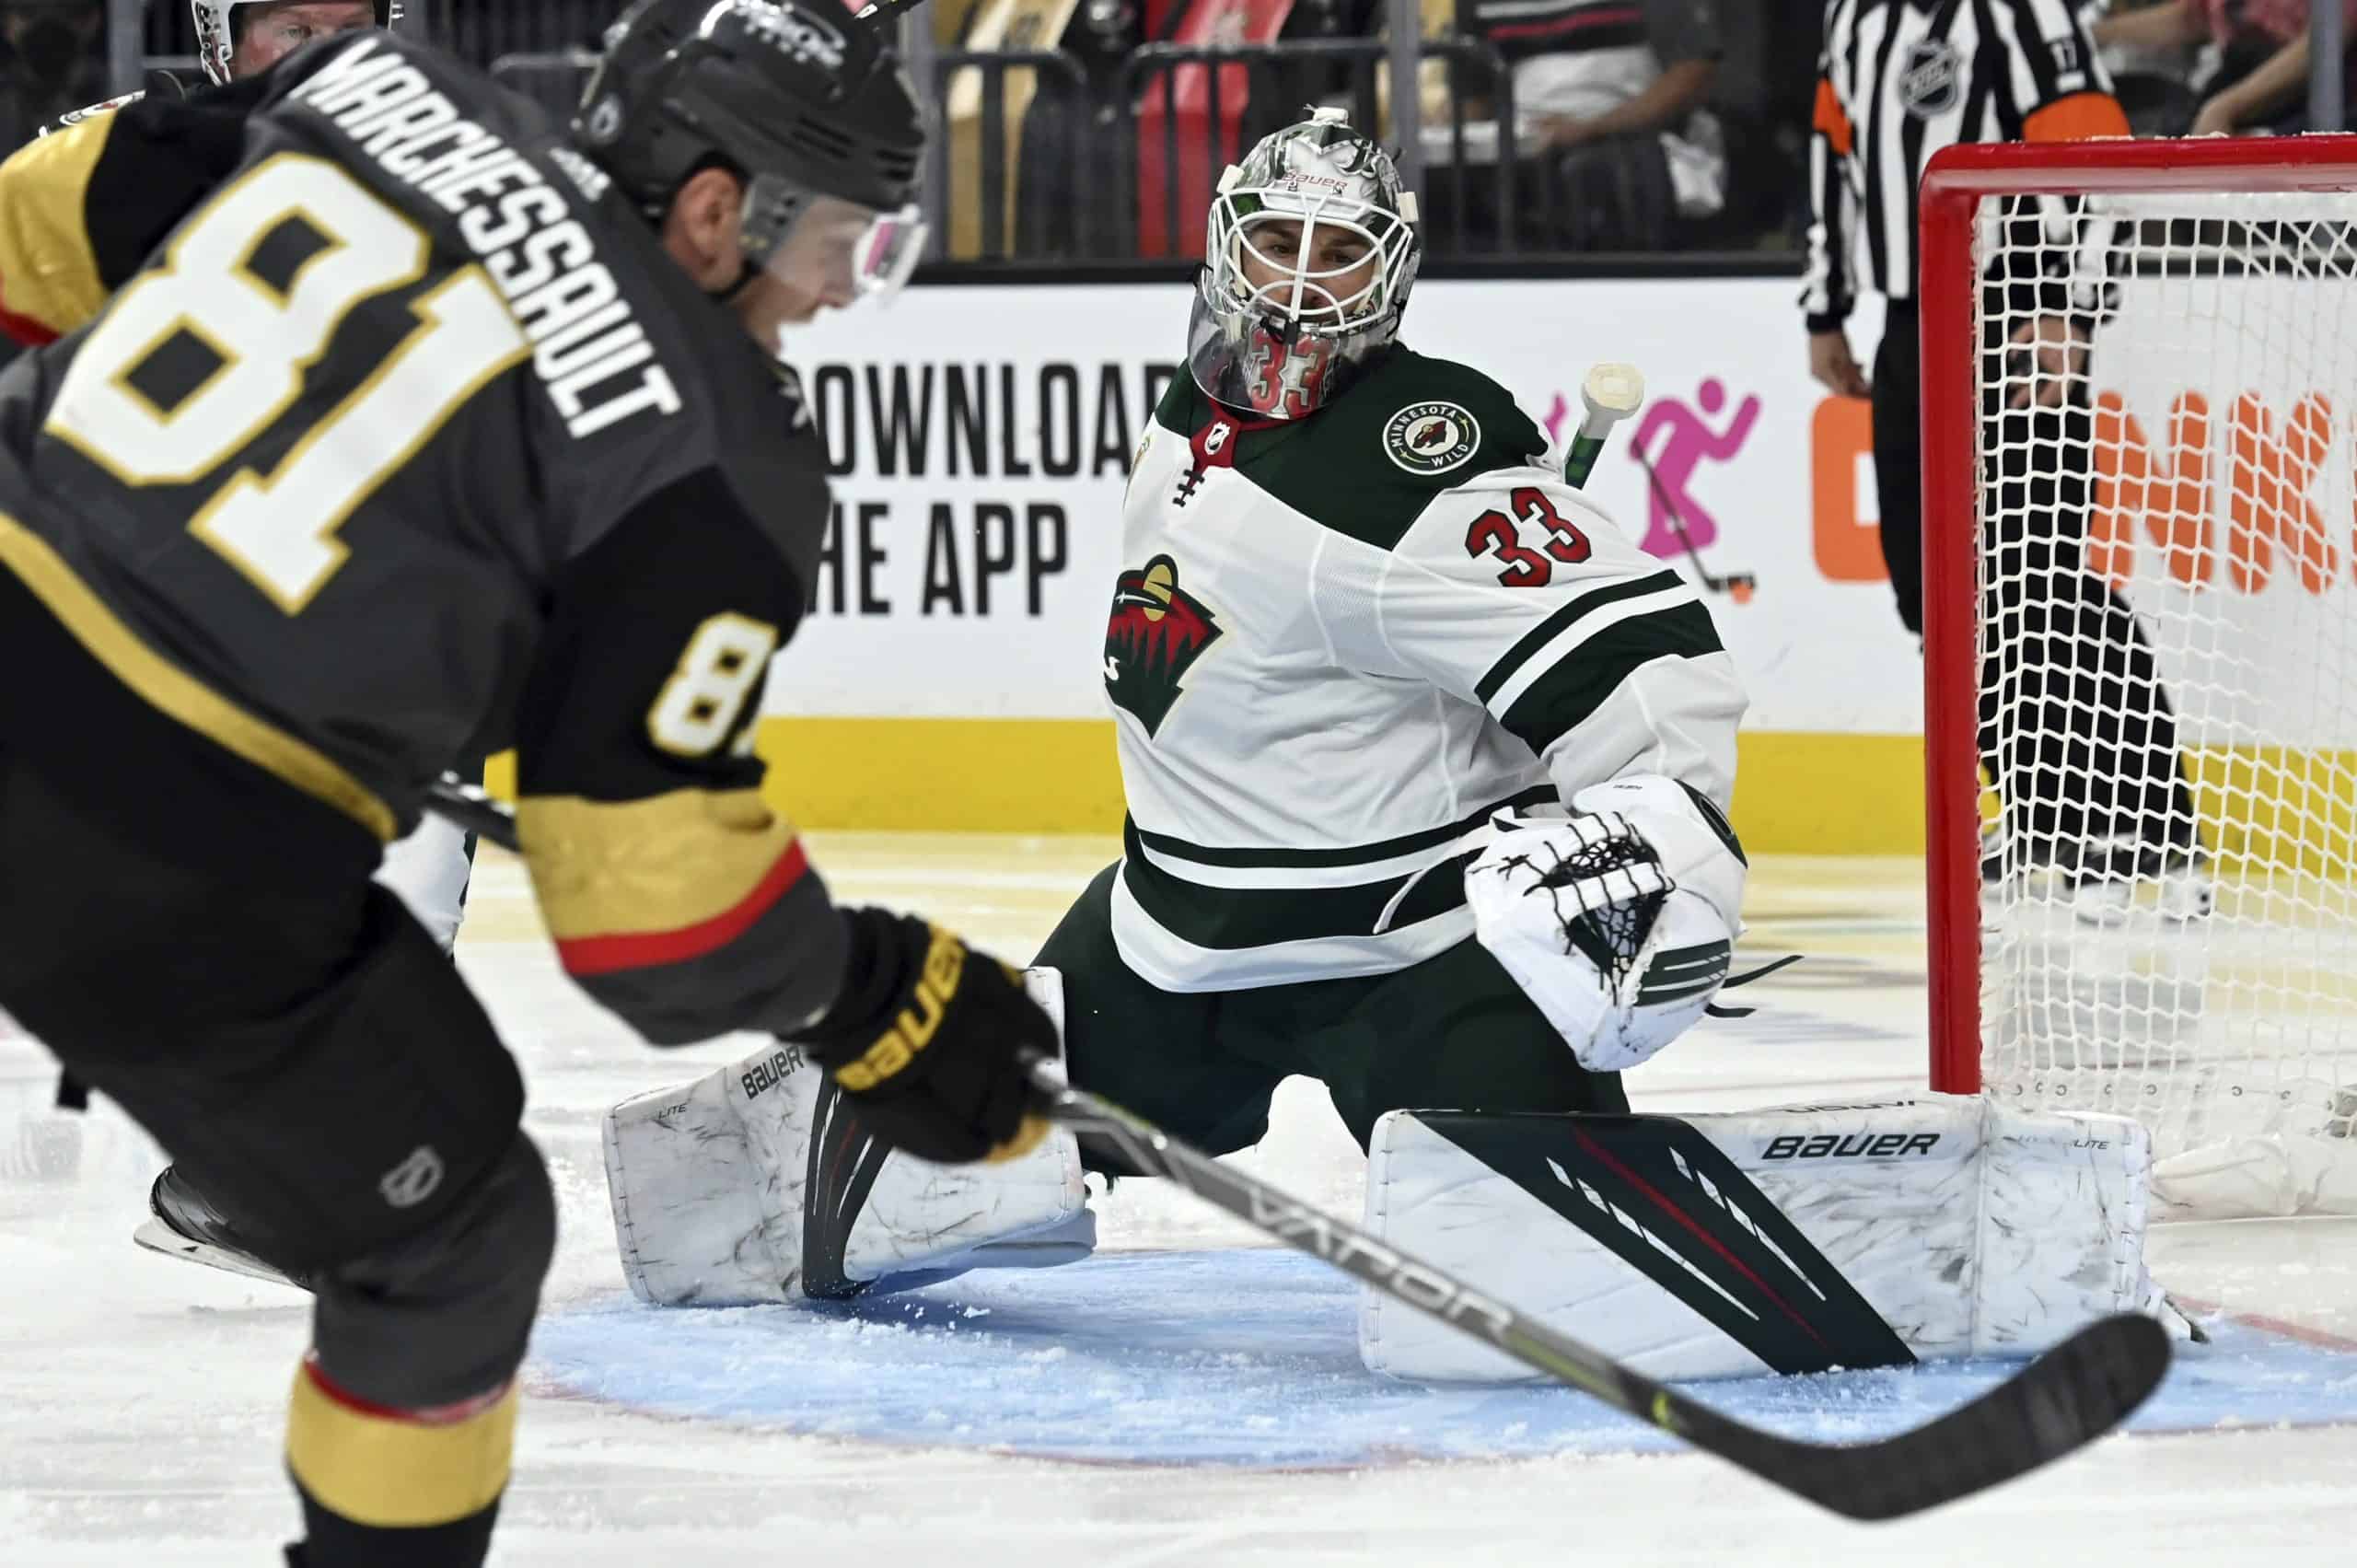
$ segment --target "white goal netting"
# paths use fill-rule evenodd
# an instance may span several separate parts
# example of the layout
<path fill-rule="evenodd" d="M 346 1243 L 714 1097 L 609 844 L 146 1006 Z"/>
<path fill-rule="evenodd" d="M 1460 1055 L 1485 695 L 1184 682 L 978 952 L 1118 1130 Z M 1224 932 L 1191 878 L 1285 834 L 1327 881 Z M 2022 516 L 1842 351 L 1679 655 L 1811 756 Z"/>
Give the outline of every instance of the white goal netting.
<path fill-rule="evenodd" d="M 2087 196 L 2041 210 L 1985 200 L 1975 223 L 1979 298 L 1980 749 L 1985 786 L 1980 997 L 1983 1087 L 2019 1104 L 2127 1112 L 2152 1128 L 2163 1208 L 2190 1214 L 2357 1211 L 2357 197 L 2236 192 Z"/>

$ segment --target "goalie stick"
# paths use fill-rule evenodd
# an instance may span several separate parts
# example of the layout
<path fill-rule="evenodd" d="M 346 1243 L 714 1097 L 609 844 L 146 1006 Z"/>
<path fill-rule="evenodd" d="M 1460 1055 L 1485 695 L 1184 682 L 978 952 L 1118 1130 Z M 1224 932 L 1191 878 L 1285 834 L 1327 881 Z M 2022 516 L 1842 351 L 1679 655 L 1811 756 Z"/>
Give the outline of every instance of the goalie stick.
<path fill-rule="evenodd" d="M 1829 1511 L 1858 1520 L 1886 1520 L 1922 1512 L 1999 1485 L 2062 1457 L 2117 1427 L 2155 1388 L 2171 1364 L 2167 1333 L 2150 1318 L 2122 1313 L 2090 1325 L 1981 1396 L 1922 1426 L 1892 1436 L 1852 1445 L 1827 1445 L 1777 1435 L 1736 1420 L 1505 1306 L 1463 1283 L 1172 1137 L 1133 1114 L 1064 1081 L 1052 1063 L 1036 1057 L 1027 1064 L 1046 1116 L 1116 1154 L 1140 1172 L 1163 1177 L 1246 1222 L 1540 1371 Z M 512 850 L 517 843 L 513 815 L 481 789 L 447 779 L 429 792 L 430 808 L 464 829 Z"/>
<path fill-rule="evenodd" d="M 1584 489 L 1613 426 L 1635 412 L 1644 400 L 1644 382 L 1641 372 L 1633 366 L 1618 363 L 1600 363 L 1591 367 L 1584 380 L 1581 395 L 1585 412 L 1566 456 L 1563 470 L 1566 482 L 1575 489 Z"/>

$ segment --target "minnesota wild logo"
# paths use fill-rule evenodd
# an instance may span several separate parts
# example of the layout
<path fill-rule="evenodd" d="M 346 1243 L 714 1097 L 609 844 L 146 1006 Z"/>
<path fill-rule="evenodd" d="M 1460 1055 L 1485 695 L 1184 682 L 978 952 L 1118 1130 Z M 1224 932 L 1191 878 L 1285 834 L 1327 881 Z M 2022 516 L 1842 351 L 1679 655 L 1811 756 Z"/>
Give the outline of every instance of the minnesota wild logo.
<path fill-rule="evenodd" d="M 1142 569 L 1123 572 L 1119 577 L 1111 608 L 1104 655 L 1104 672 L 1111 702 L 1136 716 L 1152 738 L 1181 693 L 1184 677 L 1205 650 L 1222 635 L 1213 612 L 1178 587 L 1177 565 L 1169 555 L 1156 555 Z"/>

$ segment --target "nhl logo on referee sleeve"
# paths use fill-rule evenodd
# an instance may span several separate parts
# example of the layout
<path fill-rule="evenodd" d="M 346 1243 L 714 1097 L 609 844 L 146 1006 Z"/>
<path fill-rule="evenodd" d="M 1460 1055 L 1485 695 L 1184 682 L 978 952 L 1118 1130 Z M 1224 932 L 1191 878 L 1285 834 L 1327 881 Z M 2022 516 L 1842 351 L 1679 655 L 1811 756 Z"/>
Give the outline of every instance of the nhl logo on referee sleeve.
<path fill-rule="evenodd" d="M 1922 120 L 1954 110 L 1959 99 L 1962 75 L 1959 56 L 1955 47 L 1943 40 L 1923 40 L 1911 44 L 1904 54 L 1898 75 L 1901 102 L 1908 113 Z"/>
<path fill-rule="evenodd" d="M 1394 413 L 1384 428 L 1383 444 L 1386 454 L 1399 468 L 1417 475 L 1437 474 L 1457 468 L 1471 459 L 1480 443 L 1480 425 L 1472 414 L 1459 403 L 1435 401 L 1412 403 Z"/>

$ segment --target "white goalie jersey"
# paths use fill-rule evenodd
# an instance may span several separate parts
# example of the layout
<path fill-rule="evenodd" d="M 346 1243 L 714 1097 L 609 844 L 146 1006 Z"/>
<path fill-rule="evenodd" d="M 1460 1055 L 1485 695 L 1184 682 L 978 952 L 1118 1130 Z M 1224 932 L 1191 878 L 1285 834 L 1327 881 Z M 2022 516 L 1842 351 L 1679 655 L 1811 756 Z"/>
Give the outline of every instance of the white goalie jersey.
<path fill-rule="evenodd" d="M 1461 877 L 1496 810 L 1545 811 L 1590 786 L 1632 773 L 1676 779 L 1722 811 L 1730 804 L 1743 690 L 1701 598 L 1547 465 L 1547 441 L 1504 390 L 1472 369 L 1396 347 L 1340 399 L 1306 420 L 1259 423 L 1211 401 L 1183 376 L 1160 403 L 1134 464 L 1125 505 L 1123 562 L 1109 620 L 1103 668 L 1117 725 L 1130 819 L 1111 921 L 1124 961 L 1156 987 L 1184 993 L 1391 972 L 1435 955 L 1474 933 Z"/>

